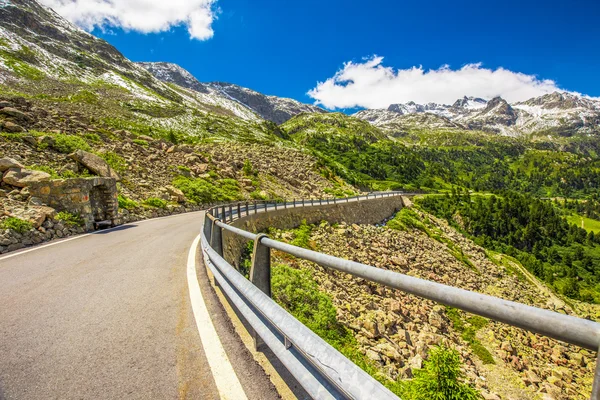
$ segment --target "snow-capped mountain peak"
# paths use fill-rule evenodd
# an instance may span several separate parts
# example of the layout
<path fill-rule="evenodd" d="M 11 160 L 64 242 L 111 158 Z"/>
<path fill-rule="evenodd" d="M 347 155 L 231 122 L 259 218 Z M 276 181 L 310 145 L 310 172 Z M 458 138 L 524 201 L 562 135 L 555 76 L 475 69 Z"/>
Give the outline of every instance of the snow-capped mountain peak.
<path fill-rule="evenodd" d="M 429 118 L 421 118 L 419 128 L 434 128 L 455 126 L 459 129 L 480 130 L 513 136 L 540 132 L 564 135 L 600 133 L 600 101 L 565 92 L 555 92 L 524 101 L 510 104 L 499 96 L 488 101 L 484 99 L 466 96 L 449 106 L 432 103 L 422 105 L 411 102 L 403 104 L 391 104 L 387 110 L 363 110 L 354 115 L 389 131 L 395 131 L 415 126 L 415 118 L 408 118 L 409 116 L 423 113 L 435 115 L 443 119 Z"/>

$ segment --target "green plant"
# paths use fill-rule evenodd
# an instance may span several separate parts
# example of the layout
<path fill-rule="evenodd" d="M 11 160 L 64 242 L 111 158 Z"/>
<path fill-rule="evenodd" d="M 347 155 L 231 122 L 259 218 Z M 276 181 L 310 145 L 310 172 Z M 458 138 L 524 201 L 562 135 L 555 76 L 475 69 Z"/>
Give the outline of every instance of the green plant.
<path fill-rule="evenodd" d="M 99 135 L 94 133 L 86 133 L 85 135 L 84 133 L 84 138 L 89 141 L 93 143 L 97 144 L 101 142 L 101 139 Z"/>
<path fill-rule="evenodd" d="M 267 195 L 262 193 L 263 192 L 257 189 L 250 193 L 250 197 L 255 200 L 267 200 L 268 198 L 268 196 Z"/>
<path fill-rule="evenodd" d="M 72 102 L 94 104 L 98 103 L 98 95 L 90 91 L 83 89 L 81 90 L 80 90 L 76 93 L 69 97 Z"/>
<path fill-rule="evenodd" d="M 310 248 L 310 244 L 309 242 L 312 229 L 312 226 L 307 224 L 306 220 L 303 220 L 300 226 L 293 230 L 294 238 L 291 242 L 292 245 L 305 248 Z"/>
<path fill-rule="evenodd" d="M 482 360 L 484 364 L 495 364 L 492 354 L 486 349 L 476 337 L 477 331 L 487 325 L 488 320 L 479 316 L 473 316 L 466 319 L 466 325 L 458 309 L 450 307 L 446 307 L 446 314 L 452 323 L 454 329 L 461 334 L 462 339 L 467 342 L 476 356 Z"/>
<path fill-rule="evenodd" d="M 134 139 L 132 142 L 136 144 L 144 147 L 148 147 L 149 145 L 148 141 L 141 139 Z"/>
<path fill-rule="evenodd" d="M 28 169 L 40 171 L 48 173 L 50 175 L 52 179 L 57 179 L 60 177 L 58 172 L 54 169 L 48 166 L 42 165 L 30 165 L 32 166 L 27 166 Z"/>
<path fill-rule="evenodd" d="M 149 198 L 145 200 L 144 200 L 143 204 L 149 207 L 165 209 L 167 206 L 167 201 L 157 198 Z"/>
<path fill-rule="evenodd" d="M 461 363 L 459 353 L 455 350 L 441 345 L 430 348 L 428 358 L 424 364 L 424 368 L 413 371 L 414 377 L 413 379 L 403 384 L 402 397 L 407 400 L 478 400 L 483 398 L 479 392 L 464 382 L 464 375 L 460 369 Z"/>
<path fill-rule="evenodd" d="M 100 154 L 99 153 L 100 157 L 104 159 L 110 167 L 118 173 L 123 174 L 127 169 L 127 162 L 124 158 L 117 154 L 113 152 L 106 152 Z"/>
<path fill-rule="evenodd" d="M 13 217 L 9 217 L 0 222 L 0 228 L 5 229 L 10 229 L 22 234 L 32 229 L 33 229 L 33 225 L 28 221 L 23 220 L 19 218 Z"/>
<path fill-rule="evenodd" d="M 62 134 L 56 134 L 52 137 L 54 138 L 54 143 L 52 147 L 61 153 L 68 154 L 78 150 L 90 151 L 91 149 L 88 143 L 82 138 L 78 136 Z"/>
<path fill-rule="evenodd" d="M 351 334 L 336 318 L 337 313 L 330 297 L 319 291 L 318 286 L 310 272 L 302 269 L 295 269 L 282 264 L 275 264 L 272 269 L 272 296 L 274 300 L 285 308 L 301 322 L 330 343 L 340 345 L 352 338 Z"/>
<path fill-rule="evenodd" d="M 133 200 L 126 197 L 122 195 L 118 195 L 118 204 L 119 208 L 122 208 L 130 211 L 138 207 L 138 203 Z"/>
<path fill-rule="evenodd" d="M 228 201 L 242 199 L 239 183 L 233 179 L 222 179 L 213 181 L 201 178 L 191 178 L 183 176 L 179 176 L 173 181 L 173 185 L 179 189 L 185 194 L 187 198 L 199 204 L 204 204 L 219 201 Z"/>
<path fill-rule="evenodd" d="M 83 218 L 78 214 L 73 214 L 69 212 L 63 211 L 58 213 L 55 217 L 56 220 L 61 221 L 66 225 L 69 226 L 84 226 L 85 222 Z"/>
<path fill-rule="evenodd" d="M 256 170 L 255 172 L 252 165 L 252 164 L 250 160 L 246 159 L 244 163 L 243 169 L 244 175 L 249 176 L 253 176 L 257 174 Z"/>
<path fill-rule="evenodd" d="M 421 221 L 419 216 L 413 209 L 407 208 L 402 208 L 400 212 L 398 212 L 392 220 L 388 221 L 387 226 L 392 229 L 399 230 L 418 229 L 426 232 L 426 227 Z"/>

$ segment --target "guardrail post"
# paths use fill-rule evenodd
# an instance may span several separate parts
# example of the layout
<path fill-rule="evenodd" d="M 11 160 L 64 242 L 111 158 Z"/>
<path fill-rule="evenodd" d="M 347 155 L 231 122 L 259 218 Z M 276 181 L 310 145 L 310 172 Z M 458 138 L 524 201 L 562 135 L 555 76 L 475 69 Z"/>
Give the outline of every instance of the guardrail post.
<path fill-rule="evenodd" d="M 233 220 L 233 210 L 232 205 L 229 205 L 229 221 L 232 222 Z"/>
<path fill-rule="evenodd" d="M 296 200 L 294 197 L 293 202 L 293 208 L 296 208 Z"/>
<path fill-rule="evenodd" d="M 222 258 L 223 254 L 222 233 L 222 228 L 221 228 L 216 224 L 217 220 L 218 219 L 214 219 L 212 224 L 211 233 L 211 240 L 210 244 L 217 254 L 219 254 Z"/>
<path fill-rule="evenodd" d="M 225 207 L 223 204 L 221 211 L 220 219 L 225 222 L 226 221 L 225 216 L 226 215 L 225 211 Z"/>
<path fill-rule="evenodd" d="M 264 234 L 258 234 L 254 241 L 254 246 L 252 258 L 252 264 L 250 272 L 250 281 L 260 290 L 268 296 L 271 297 L 271 259 L 270 248 L 261 244 L 261 240 L 268 236 Z M 253 332 L 255 350 L 258 351 L 259 347 L 264 343 L 260 337 L 256 332 Z"/>
<path fill-rule="evenodd" d="M 597 356 L 595 372 L 591 397 L 590 399 L 593 400 L 600 400 L 600 351 L 599 349 Z"/>
<path fill-rule="evenodd" d="M 245 212 L 246 216 L 249 216 L 249 203 L 247 200 L 245 203 Z"/>
<path fill-rule="evenodd" d="M 241 205 L 239 202 L 237 205 L 237 219 L 241 218 Z"/>

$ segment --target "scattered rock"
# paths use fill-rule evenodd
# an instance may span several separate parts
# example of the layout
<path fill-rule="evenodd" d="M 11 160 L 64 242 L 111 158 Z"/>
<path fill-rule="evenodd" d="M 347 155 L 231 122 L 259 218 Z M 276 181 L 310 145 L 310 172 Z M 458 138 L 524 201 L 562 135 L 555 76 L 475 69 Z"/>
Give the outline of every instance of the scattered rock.
<path fill-rule="evenodd" d="M 5 157 L 7 158 L 0 158 L 0 172 L 4 172 L 9 169 L 13 168 L 20 169 L 25 168 L 22 164 L 15 160 L 11 158 Z"/>
<path fill-rule="evenodd" d="M 6 184 L 17 187 L 25 187 L 33 183 L 42 182 L 50 180 L 51 176 L 46 172 L 30 170 L 21 168 L 10 168 L 4 173 L 3 180 Z"/>
<path fill-rule="evenodd" d="M 110 177 L 114 178 L 118 181 L 120 181 L 120 176 L 109 166 L 105 160 L 98 156 L 94 154 L 82 150 L 78 150 L 68 156 L 78 162 L 95 174 L 99 176 L 106 177 Z"/>
<path fill-rule="evenodd" d="M 5 121 L 2 125 L 2 130 L 6 132 L 13 133 L 18 133 L 26 131 L 23 127 L 10 121 Z"/>

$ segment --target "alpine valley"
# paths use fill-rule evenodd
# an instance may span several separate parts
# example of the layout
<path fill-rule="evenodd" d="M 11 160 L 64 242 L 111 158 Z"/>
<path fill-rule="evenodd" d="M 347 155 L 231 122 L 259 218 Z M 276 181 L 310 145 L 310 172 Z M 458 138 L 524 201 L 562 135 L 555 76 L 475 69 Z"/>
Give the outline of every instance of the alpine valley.
<path fill-rule="evenodd" d="M 342 197 L 370 191 L 402 190 L 423 193 L 394 217 L 382 225 L 304 225 L 295 230 L 270 232 L 279 240 L 412 275 L 598 321 L 600 311 L 600 101 L 561 91 L 509 105 L 503 98 L 481 99 L 467 96 L 451 104 L 392 104 L 386 109 L 368 109 L 349 115 L 223 82 L 205 82 L 174 63 L 133 63 L 107 42 L 89 34 L 34 0 L 0 0 L 0 227 L 0 254 L 84 231 L 76 215 L 51 209 L 30 194 L 31 183 L 97 176 L 117 177 L 119 220 L 126 222 L 200 209 L 220 201 Z M 397 393 L 410 400 L 410 383 L 433 348 L 442 342 L 458 352 L 467 382 L 485 399 L 589 399 L 594 371 L 594 353 L 386 289 L 339 274 L 329 274 L 316 265 L 275 255 L 273 297 L 318 333 Z M 281 293 L 288 289 L 286 278 L 304 286 L 306 296 L 330 308 L 331 325 L 324 326 L 323 308 L 300 309 Z"/>

